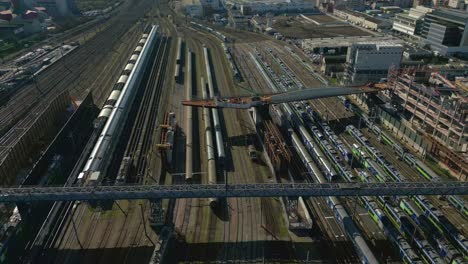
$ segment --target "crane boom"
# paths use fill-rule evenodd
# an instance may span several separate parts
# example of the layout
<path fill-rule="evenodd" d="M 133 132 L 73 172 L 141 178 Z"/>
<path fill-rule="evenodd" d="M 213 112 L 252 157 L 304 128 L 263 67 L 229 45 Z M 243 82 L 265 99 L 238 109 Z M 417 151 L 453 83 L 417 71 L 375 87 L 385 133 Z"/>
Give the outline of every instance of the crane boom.
<path fill-rule="evenodd" d="M 368 84 L 370 85 L 359 87 L 329 87 L 313 88 L 289 91 L 281 93 L 271 94 L 266 94 L 255 96 L 222 97 L 224 98 L 216 97 L 211 99 L 195 100 L 182 101 L 183 105 L 196 107 L 217 108 L 224 108 L 247 109 L 252 107 L 256 107 L 264 105 L 286 103 L 297 101 L 307 100 L 320 98 L 363 93 L 376 92 L 387 88 L 385 84 Z"/>

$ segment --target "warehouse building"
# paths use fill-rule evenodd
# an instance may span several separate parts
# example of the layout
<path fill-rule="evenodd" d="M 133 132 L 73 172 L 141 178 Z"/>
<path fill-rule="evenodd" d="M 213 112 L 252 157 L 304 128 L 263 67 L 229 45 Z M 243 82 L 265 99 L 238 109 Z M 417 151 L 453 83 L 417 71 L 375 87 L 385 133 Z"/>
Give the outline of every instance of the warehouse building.
<path fill-rule="evenodd" d="M 392 25 L 389 21 L 382 19 L 375 18 L 366 14 L 346 9 L 341 9 L 335 8 L 333 14 L 353 24 L 369 29 L 376 31 L 386 29 L 390 29 Z"/>
<path fill-rule="evenodd" d="M 223 8 L 221 5 L 219 0 L 183 0 L 182 3 L 184 9 L 186 14 L 193 17 L 202 17 L 206 15 L 212 14 L 219 10 Z"/>
<path fill-rule="evenodd" d="M 226 0 L 225 5 L 239 10 L 244 15 L 250 15 L 270 13 L 278 14 L 285 13 L 306 13 L 315 11 L 315 6 L 314 2 L 305 0 Z"/>

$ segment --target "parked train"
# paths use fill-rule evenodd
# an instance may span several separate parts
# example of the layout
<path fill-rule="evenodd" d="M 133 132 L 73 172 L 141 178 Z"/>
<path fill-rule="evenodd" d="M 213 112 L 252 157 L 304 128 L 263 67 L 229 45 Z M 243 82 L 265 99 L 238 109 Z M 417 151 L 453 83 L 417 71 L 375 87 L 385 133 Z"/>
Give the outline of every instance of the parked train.
<path fill-rule="evenodd" d="M 176 64 L 174 72 L 174 79 L 177 84 L 183 80 L 182 64 L 183 66 L 184 60 L 183 62 L 184 54 L 183 41 L 181 37 L 178 37 L 177 41 L 176 60 Z"/>
<path fill-rule="evenodd" d="M 427 233 L 428 240 L 434 247 L 434 248 L 438 249 L 438 254 L 444 258 L 448 263 L 463 263 L 462 254 L 457 251 L 445 238 L 442 232 L 438 229 L 432 224 L 424 213 L 410 200 L 405 198 L 406 199 L 401 199 L 399 204 L 400 208 L 406 212 L 413 220 L 417 224 L 419 228 L 423 230 L 426 235 Z"/>
<path fill-rule="evenodd" d="M 364 113 L 360 113 L 367 126 L 386 144 L 392 147 L 394 151 L 400 159 L 405 161 L 409 165 L 415 169 L 421 176 L 430 181 L 437 182 L 441 181 L 441 177 L 431 169 L 420 160 L 407 151 L 406 149 L 396 142 L 394 142 L 390 136 L 385 132 L 380 129 L 377 124 L 373 123 Z M 451 205 L 461 213 L 464 217 L 468 217 L 468 209 L 465 203 L 464 199 L 457 196 L 448 196 L 447 200 Z M 351 104 L 343 96 L 342 99 L 345 104 Z M 391 176 L 396 178 L 402 176 L 396 174 Z M 389 172 L 392 173 L 391 168 L 390 168 Z"/>
<path fill-rule="evenodd" d="M 379 227 L 383 229 L 386 235 L 390 240 L 398 249 L 400 256 L 404 263 L 421 264 L 423 263 L 421 259 L 417 253 L 413 250 L 407 240 L 403 236 L 399 234 L 398 230 L 394 227 L 391 221 L 385 214 L 381 209 L 379 209 L 377 204 L 372 197 L 363 196 L 359 199 L 363 202 L 364 207 L 366 208 L 374 221 L 378 223 Z"/>
<path fill-rule="evenodd" d="M 434 249 L 424 237 L 421 233 L 411 222 L 406 215 L 402 213 L 399 209 L 394 207 L 388 203 L 385 206 L 385 211 L 390 219 L 399 229 L 401 234 L 409 240 L 416 246 L 417 246 L 422 256 L 427 263 L 435 264 L 439 263 L 443 263 L 442 259 L 438 255 Z"/>
<path fill-rule="evenodd" d="M 379 263 L 361 235 L 361 233 L 337 197 L 327 197 L 327 203 L 330 208 L 335 212 L 335 216 L 346 232 L 351 241 L 353 242 L 357 250 L 359 255 L 364 263 Z M 323 175 L 318 168 L 299 138 L 293 131 L 291 135 L 293 145 L 296 149 L 301 159 L 308 170 L 312 176 L 315 182 L 324 183 L 327 181 L 323 176 Z"/>
<path fill-rule="evenodd" d="M 191 24 L 195 27 L 204 30 L 213 34 L 219 39 L 224 42 L 229 42 L 229 39 L 223 34 L 207 26 L 205 26 L 201 24 L 197 23 L 193 21 L 191 21 L 190 24 Z"/>
<path fill-rule="evenodd" d="M 221 167 L 224 166 L 224 162 L 226 157 L 224 146 L 224 141 L 222 133 L 221 125 L 219 117 L 219 110 L 215 108 L 211 109 L 213 119 L 215 136 L 217 153 L 218 157 L 219 164 Z M 204 57 L 206 69 L 208 88 L 209 94 L 208 92 L 208 97 L 211 98 L 215 96 L 214 88 L 213 83 L 211 67 L 208 54 L 208 49 L 204 46 Z"/>
<path fill-rule="evenodd" d="M 97 125 L 102 128 L 100 135 L 82 171 L 77 178 L 77 182 L 81 184 L 86 183 L 92 185 L 98 185 L 102 179 L 112 158 L 111 154 L 114 150 L 125 123 L 138 87 L 143 75 L 144 70 L 149 60 L 150 54 L 156 40 L 158 26 L 153 25 L 145 31 L 136 48 L 132 54 L 127 64 L 105 104 L 97 119 Z"/>
<path fill-rule="evenodd" d="M 431 223 L 442 232 L 445 232 L 449 237 L 456 247 L 459 248 L 466 258 L 468 255 L 468 241 L 452 223 L 446 218 L 444 214 L 437 209 L 426 197 L 419 195 L 417 196 L 413 196 L 413 200 L 419 208 L 427 216 Z"/>

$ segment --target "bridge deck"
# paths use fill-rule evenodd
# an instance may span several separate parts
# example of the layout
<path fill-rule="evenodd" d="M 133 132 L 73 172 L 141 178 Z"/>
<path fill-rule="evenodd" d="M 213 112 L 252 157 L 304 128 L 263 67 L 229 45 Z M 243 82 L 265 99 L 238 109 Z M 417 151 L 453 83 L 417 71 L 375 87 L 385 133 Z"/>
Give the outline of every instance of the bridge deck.
<path fill-rule="evenodd" d="M 315 183 L 297 184 L 237 184 L 225 185 L 221 184 L 207 185 L 169 185 L 165 186 L 155 185 L 76 187 L 34 187 L 0 188 L 0 202 L 56 201 L 89 200 L 122 200 L 145 199 L 180 198 L 238 197 L 264 197 L 303 196 L 307 197 L 316 196 L 379 196 L 434 195 L 468 195 L 468 182 L 422 183 L 333 183 L 319 184 Z"/>

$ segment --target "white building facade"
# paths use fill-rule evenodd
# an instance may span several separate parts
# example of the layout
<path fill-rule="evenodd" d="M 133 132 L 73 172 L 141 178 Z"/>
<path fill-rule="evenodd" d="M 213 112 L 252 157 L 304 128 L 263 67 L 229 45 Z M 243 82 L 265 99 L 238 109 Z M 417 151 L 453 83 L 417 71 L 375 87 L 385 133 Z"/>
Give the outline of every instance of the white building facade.
<path fill-rule="evenodd" d="M 392 29 L 397 32 L 412 38 L 418 38 L 420 37 L 423 25 L 423 19 L 426 14 L 432 12 L 433 9 L 420 6 L 415 7 L 417 8 L 411 8 L 409 12 L 406 13 L 396 14 L 393 23 Z"/>

